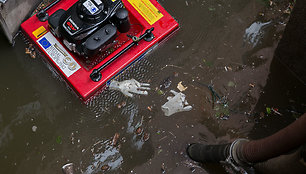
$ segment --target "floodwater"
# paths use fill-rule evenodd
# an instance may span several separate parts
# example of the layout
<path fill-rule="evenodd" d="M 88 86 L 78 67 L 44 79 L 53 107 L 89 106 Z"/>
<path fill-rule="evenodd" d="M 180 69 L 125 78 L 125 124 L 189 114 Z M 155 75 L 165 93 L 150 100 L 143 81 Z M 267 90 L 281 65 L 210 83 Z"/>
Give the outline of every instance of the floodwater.
<path fill-rule="evenodd" d="M 10 46 L 6 41 L 4 36 L 0 35 L 1 54 L 0 65 L 0 173 L 21 174 L 38 174 L 61 173 L 61 166 L 72 161 L 78 173 L 225 173 L 225 168 L 219 164 L 207 164 L 200 166 L 188 159 L 184 150 L 189 143 L 196 142 L 214 144 L 230 142 L 237 138 L 259 138 L 269 135 L 293 121 L 299 115 L 305 111 L 305 86 L 272 57 L 282 34 L 289 15 L 283 12 L 289 6 L 286 1 L 271 6 L 260 0 L 185 0 L 169 1 L 161 0 L 159 1 L 180 24 L 180 30 L 171 38 L 120 76 L 118 80 L 133 79 L 152 84 L 148 96 L 138 96 L 134 98 L 127 98 L 117 91 L 104 91 L 88 103 L 84 103 L 72 93 L 55 73 L 38 57 L 34 60 L 23 52 L 27 46 L 21 37 L 17 37 L 15 47 Z M 189 104 L 193 106 L 192 111 L 177 113 L 167 118 L 160 108 L 167 100 L 170 89 L 178 91 L 176 86 L 180 81 L 188 88 L 184 93 Z M 216 93 L 227 98 L 228 106 L 217 104 L 212 101 L 211 91 L 207 88 L 206 84 L 212 84 Z M 277 108 L 282 115 L 266 112 L 267 108 Z M 140 126 L 143 130 L 139 135 L 135 133 Z M 144 141 L 144 137 L 149 137 L 148 141 Z M 158 90 L 161 85 L 163 93 Z M 115 135 L 120 137 L 113 141 Z"/>

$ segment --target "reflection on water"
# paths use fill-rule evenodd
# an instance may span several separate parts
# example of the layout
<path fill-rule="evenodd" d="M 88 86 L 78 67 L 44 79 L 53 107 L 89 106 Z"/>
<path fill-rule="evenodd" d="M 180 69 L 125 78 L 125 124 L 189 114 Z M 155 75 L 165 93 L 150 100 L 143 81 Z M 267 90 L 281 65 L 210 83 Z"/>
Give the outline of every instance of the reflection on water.
<path fill-rule="evenodd" d="M 244 38 L 245 42 L 247 42 L 253 46 L 254 47 L 259 43 L 264 36 L 265 32 L 264 30 L 271 24 L 271 21 L 265 23 L 257 21 L 257 22 L 252 23 L 250 27 L 248 27 L 245 31 Z"/>
<path fill-rule="evenodd" d="M 23 124 L 24 121 L 28 121 L 29 117 L 30 117 L 34 114 L 40 110 L 40 102 L 38 101 L 34 101 L 36 102 L 32 102 L 23 106 L 18 107 L 17 110 L 16 117 L 9 122 L 9 123 L 4 126 L 3 123 L 3 118 L 1 114 L 0 115 L 0 145 L 1 149 L 6 146 L 6 144 L 14 138 L 14 136 L 12 132 L 13 127 L 16 126 Z"/>
<path fill-rule="evenodd" d="M 119 151 L 119 147 L 115 147 L 113 146 L 111 141 L 107 140 L 105 141 L 99 141 L 97 142 L 90 148 L 88 153 L 92 152 L 93 158 L 89 166 L 87 166 L 85 171 L 81 170 L 82 173 L 89 174 L 95 173 L 99 172 L 103 170 L 102 166 L 108 166 L 106 170 L 113 170 L 119 168 L 120 166 L 123 162 L 123 158 Z M 87 160 L 89 159 L 84 159 Z"/>

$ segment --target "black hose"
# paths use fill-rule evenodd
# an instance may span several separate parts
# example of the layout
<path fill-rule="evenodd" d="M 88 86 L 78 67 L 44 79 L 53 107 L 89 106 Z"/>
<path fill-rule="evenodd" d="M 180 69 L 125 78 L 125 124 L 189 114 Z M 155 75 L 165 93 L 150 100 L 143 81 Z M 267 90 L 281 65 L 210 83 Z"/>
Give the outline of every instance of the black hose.
<path fill-rule="evenodd" d="M 230 144 L 212 145 L 207 145 L 196 143 L 192 144 L 187 147 L 187 154 L 192 160 L 203 163 L 208 162 L 216 162 L 225 161 L 226 159 L 229 155 L 229 150 Z"/>

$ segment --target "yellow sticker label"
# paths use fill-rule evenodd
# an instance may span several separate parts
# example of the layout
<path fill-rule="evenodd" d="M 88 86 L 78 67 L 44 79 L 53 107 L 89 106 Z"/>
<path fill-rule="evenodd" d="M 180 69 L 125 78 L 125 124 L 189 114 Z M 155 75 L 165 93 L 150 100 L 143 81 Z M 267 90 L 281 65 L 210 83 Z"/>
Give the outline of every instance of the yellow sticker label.
<path fill-rule="evenodd" d="M 39 38 L 47 32 L 47 30 L 42 26 L 40 27 L 31 33 L 38 39 Z"/>
<path fill-rule="evenodd" d="M 150 25 L 152 25 L 164 16 L 163 15 L 150 1 L 151 0 L 128 0 L 128 1 L 141 15 Z"/>

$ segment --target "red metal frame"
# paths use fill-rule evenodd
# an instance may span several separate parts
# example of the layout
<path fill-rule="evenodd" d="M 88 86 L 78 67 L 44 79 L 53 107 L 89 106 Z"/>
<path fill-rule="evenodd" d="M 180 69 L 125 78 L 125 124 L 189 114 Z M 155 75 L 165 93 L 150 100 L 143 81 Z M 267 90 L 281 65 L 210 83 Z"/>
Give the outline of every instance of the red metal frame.
<path fill-rule="evenodd" d="M 120 48 L 116 50 L 94 67 L 91 69 L 84 67 L 79 57 L 70 52 L 72 56 L 78 63 L 82 67 L 69 77 L 67 77 L 63 72 L 47 54 L 44 50 L 40 45 L 36 44 L 39 48 L 46 56 L 50 63 L 59 73 L 63 78 L 72 88 L 83 100 L 87 100 L 99 90 L 103 88 L 108 81 L 117 74 L 146 52 L 148 49 L 157 44 L 163 39 L 177 29 L 179 25 L 169 13 L 155 0 L 149 0 L 164 16 L 156 22 L 151 26 L 133 6 L 126 0 L 122 0 L 126 8 L 129 12 L 129 15 L 132 15 L 143 27 L 142 33 L 147 29 L 154 27 L 153 33 L 155 38 L 152 42 L 141 41 L 138 46 L 133 47 L 127 52 L 120 57 L 100 73 L 102 73 L 102 78 L 99 82 L 95 82 L 91 80 L 89 76 L 92 70 L 100 66 L 115 55 L 120 51 L 126 46 L 132 42 L 132 39 L 127 42 Z M 38 39 L 31 33 L 42 26 L 49 32 L 49 27 L 47 22 L 40 22 L 36 16 L 34 15 L 23 23 L 21 24 L 21 28 L 28 37 L 36 43 Z M 66 10 L 78 0 L 62 0 L 48 11 L 49 15 L 53 13 L 58 9 L 62 8 L 62 9 Z M 62 42 L 58 40 L 60 43 Z"/>

